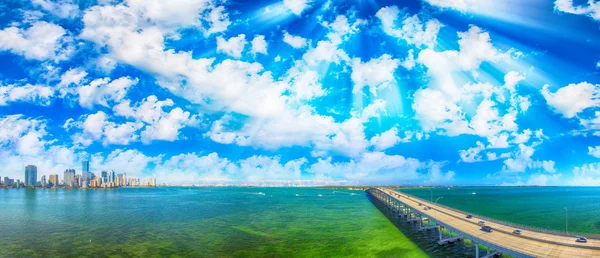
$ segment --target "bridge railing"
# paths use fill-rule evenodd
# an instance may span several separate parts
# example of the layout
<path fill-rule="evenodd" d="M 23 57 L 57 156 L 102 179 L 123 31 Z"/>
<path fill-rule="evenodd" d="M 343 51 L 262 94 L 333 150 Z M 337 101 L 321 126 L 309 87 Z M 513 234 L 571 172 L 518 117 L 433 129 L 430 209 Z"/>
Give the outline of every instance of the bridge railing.
<path fill-rule="evenodd" d="M 455 209 L 439 203 L 435 203 L 436 206 L 439 206 L 452 211 L 462 213 L 468 213 L 478 218 L 499 224 L 512 227 L 518 228 L 522 230 L 525 230 L 542 233 L 546 233 L 556 235 L 571 237 L 582 237 L 582 236 L 587 238 L 600 240 L 600 235 L 598 234 L 581 233 L 571 234 L 567 234 L 566 232 L 562 232 L 554 230 L 550 230 L 521 224 L 508 222 L 472 213 Z M 413 198 L 418 199 L 423 202 L 432 204 L 432 203 L 419 197 L 413 195 L 409 195 Z M 405 195 L 407 193 L 401 192 Z"/>

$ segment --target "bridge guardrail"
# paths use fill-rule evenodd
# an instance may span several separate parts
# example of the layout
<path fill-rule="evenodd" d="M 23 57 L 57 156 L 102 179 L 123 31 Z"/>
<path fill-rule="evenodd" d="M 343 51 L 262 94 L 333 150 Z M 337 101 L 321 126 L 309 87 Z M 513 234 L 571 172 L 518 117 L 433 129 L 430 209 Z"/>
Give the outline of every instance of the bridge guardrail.
<path fill-rule="evenodd" d="M 596 234 L 583 233 L 571 234 L 567 234 L 566 232 L 562 232 L 553 230 L 549 230 L 531 226 L 523 225 L 521 224 L 508 222 L 499 220 L 469 212 L 472 215 L 481 219 L 500 224 L 521 229 L 535 232 L 552 234 L 557 235 L 576 238 L 582 236 L 587 238 L 592 239 L 600 240 L 600 235 Z M 452 211 L 461 213 L 465 213 L 467 211 L 463 211 L 449 207 L 443 204 L 435 203 L 436 206 L 439 206 Z M 409 195 L 413 198 L 418 199 L 423 202 L 432 204 L 434 204 L 430 202 L 414 195 Z M 401 192 L 405 195 L 406 193 Z"/>

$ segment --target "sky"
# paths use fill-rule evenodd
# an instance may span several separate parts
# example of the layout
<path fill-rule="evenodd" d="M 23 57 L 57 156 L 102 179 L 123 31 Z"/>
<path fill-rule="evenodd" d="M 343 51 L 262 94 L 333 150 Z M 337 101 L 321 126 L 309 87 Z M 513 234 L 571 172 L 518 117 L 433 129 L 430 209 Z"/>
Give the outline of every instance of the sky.
<path fill-rule="evenodd" d="M 433 0 L 390 1 L 362 0 L 286 0 L 264 1 L 205 0 L 102 0 L 94 1 L 8 0 L 0 2 L 0 176 L 23 179 L 26 164 L 37 165 L 38 175 L 61 174 L 67 167 L 81 172 L 81 161 L 90 160 L 90 171 L 112 170 L 132 176 L 157 178 L 158 183 L 249 182 L 300 180 L 361 184 L 446 185 L 600 185 L 600 2 L 595 0 Z"/>

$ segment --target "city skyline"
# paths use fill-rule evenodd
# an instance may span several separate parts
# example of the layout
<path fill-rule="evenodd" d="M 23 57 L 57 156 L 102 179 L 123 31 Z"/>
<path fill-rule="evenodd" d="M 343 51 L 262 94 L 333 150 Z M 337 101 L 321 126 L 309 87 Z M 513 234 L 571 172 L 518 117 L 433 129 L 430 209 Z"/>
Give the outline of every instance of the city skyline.
<path fill-rule="evenodd" d="M 37 180 L 37 166 L 33 165 L 29 165 L 25 166 L 23 181 L 18 178 L 14 178 L 4 177 L 4 181 L 0 176 L 0 186 L 7 187 L 55 187 L 78 188 L 112 188 L 128 186 L 134 187 L 139 186 L 156 187 L 156 179 L 152 178 L 146 178 L 142 180 L 135 177 L 127 177 L 127 173 L 122 173 L 116 174 L 114 170 L 108 171 L 101 171 L 99 177 L 90 171 L 89 161 L 82 161 L 82 169 L 80 174 L 77 174 L 75 169 L 66 169 L 63 173 L 63 180 L 60 180 L 59 174 L 48 174 L 48 180 L 46 180 L 46 174 L 41 175 L 40 180 Z"/>
<path fill-rule="evenodd" d="M 43 0 L 3 2 L 0 23 L 0 93 L 0 170 L 3 176 L 23 178 L 23 167 L 35 163 L 38 176 L 88 167 L 97 171 L 126 168 L 128 176 L 142 178 L 151 177 L 168 184 L 191 184 L 209 181 L 260 181 L 279 180 L 353 181 L 358 184 L 431 185 L 600 185 L 600 40 L 598 12 L 596 1 L 542 0 L 507 1 L 443 0 L 401 1 L 283 0 L 265 1 L 102 1 Z M 82 173 L 84 182 L 91 175 Z"/>

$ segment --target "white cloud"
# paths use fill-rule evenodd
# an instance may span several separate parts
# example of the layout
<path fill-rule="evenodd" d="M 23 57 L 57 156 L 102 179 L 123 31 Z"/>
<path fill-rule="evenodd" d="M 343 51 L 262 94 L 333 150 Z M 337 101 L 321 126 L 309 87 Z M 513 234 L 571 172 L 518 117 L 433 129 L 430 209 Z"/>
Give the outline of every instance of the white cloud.
<path fill-rule="evenodd" d="M 588 146 L 588 155 L 590 155 L 597 158 L 600 158 L 600 146 L 596 146 L 592 147 L 593 146 Z"/>
<path fill-rule="evenodd" d="M 382 152 L 365 153 L 356 160 L 351 160 L 348 162 L 332 162 L 332 158 L 320 159 L 306 170 L 310 173 L 315 173 L 317 178 L 322 177 L 337 177 L 342 176 L 351 180 L 371 181 L 379 181 L 376 179 L 389 179 L 385 182 L 392 180 L 396 182 L 401 181 L 405 182 L 417 179 L 419 175 L 417 171 L 426 165 L 416 159 L 408 158 L 397 155 L 387 155 Z"/>
<path fill-rule="evenodd" d="M 484 144 L 478 141 L 476 144 L 478 146 L 470 148 L 466 150 L 459 150 L 459 155 L 461 159 L 461 161 L 467 163 L 478 162 L 483 161 L 482 157 L 479 155 L 482 151 L 486 149 Z M 492 158 L 495 159 L 495 153 L 494 153 Z"/>
<path fill-rule="evenodd" d="M 327 40 L 322 40 L 317 43 L 316 47 L 310 48 L 303 56 L 303 60 L 310 66 L 315 66 L 323 62 L 331 63 L 332 62 L 338 64 L 342 61 L 348 62 L 350 59 L 346 52 L 342 48 L 338 47 L 352 35 L 357 33 L 360 31 L 360 27 L 366 24 L 365 20 L 354 18 L 352 24 L 345 15 L 338 15 L 332 23 L 322 22 L 321 25 L 329 29 L 329 31 L 326 35 Z"/>
<path fill-rule="evenodd" d="M 588 108 L 598 106 L 600 103 L 600 85 L 596 85 L 585 82 L 583 82 L 576 84 L 570 84 L 557 90 L 555 93 L 550 92 L 548 84 L 544 86 L 541 92 L 546 100 L 548 105 L 553 108 L 555 112 L 561 114 L 567 118 L 573 118 L 579 113 Z"/>
<path fill-rule="evenodd" d="M 312 1 L 310 0 L 283 0 L 283 3 L 290 11 L 296 15 L 300 16 L 304 10 L 305 10 L 311 6 Z"/>
<path fill-rule="evenodd" d="M 123 77 L 110 81 L 110 78 L 96 79 L 88 84 L 77 88 L 77 91 L 79 95 L 79 103 L 82 107 L 90 109 L 95 105 L 100 105 L 105 107 L 109 107 L 109 102 L 117 103 L 124 99 L 129 88 L 138 83 L 138 79 L 132 79 L 129 77 Z"/>
<path fill-rule="evenodd" d="M 549 160 L 546 160 L 542 161 L 533 161 L 529 166 L 530 168 L 535 169 L 543 169 L 545 172 L 552 173 L 556 172 L 555 167 L 555 161 Z"/>
<path fill-rule="evenodd" d="M 556 0 L 554 3 L 554 9 L 558 11 L 578 15 L 584 15 L 589 17 L 595 20 L 600 20 L 600 2 L 593 0 L 587 0 L 587 4 L 581 5 L 575 5 L 573 0 Z"/>
<path fill-rule="evenodd" d="M 127 122 L 120 124 L 115 123 L 108 120 L 108 115 L 101 111 L 96 112 L 98 113 L 81 116 L 86 118 L 76 126 L 81 127 L 84 131 L 80 134 L 74 134 L 72 138 L 74 142 L 85 146 L 89 145 L 94 141 L 102 141 L 103 145 L 115 144 L 116 145 L 126 145 L 139 140 L 139 135 L 135 132 L 142 127 L 142 123 Z"/>
<path fill-rule="evenodd" d="M 501 87 L 486 82 L 468 83 L 461 86 L 456 84 L 455 77 L 466 72 L 475 72 L 483 62 L 495 62 L 508 59 L 510 51 L 506 53 L 501 53 L 492 45 L 489 34 L 472 25 L 468 32 L 459 32 L 459 51 L 449 50 L 438 52 L 431 49 L 425 49 L 420 52 L 417 61 L 427 67 L 427 73 L 431 78 L 427 88 L 420 89 L 415 92 L 413 106 L 417 119 L 425 132 L 441 130 L 441 132 L 451 136 L 463 134 L 473 134 L 489 138 L 498 135 L 499 133 L 517 131 L 516 119 L 519 101 L 512 101 L 513 96 L 516 95 L 515 87 L 523 78 L 518 73 L 510 72 L 505 76 L 505 84 Z M 511 95 L 511 105 L 507 109 L 504 104 L 504 95 L 506 91 Z"/>
<path fill-rule="evenodd" d="M 454 171 L 448 171 L 444 173 L 442 170 L 443 163 L 432 163 L 427 174 L 427 179 L 423 182 L 426 184 L 432 185 L 447 184 L 451 183 L 454 179 L 455 173 Z"/>
<path fill-rule="evenodd" d="M 71 49 L 65 45 L 72 39 L 65 36 L 66 32 L 62 27 L 54 24 L 41 21 L 37 21 L 30 27 L 26 29 L 22 29 L 15 27 L 10 27 L 0 30 L 0 51 L 10 51 L 15 54 L 22 55 L 27 59 L 44 60 L 52 59 L 57 61 L 66 59 L 70 53 Z"/>
<path fill-rule="evenodd" d="M 538 170 L 540 169 L 546 172 L 551 173 L 555 173 L 555 162 L 551 160 L 546 160 L 542 161 L 538 160 L 533 160 L 532 157 L 535 151 L 534 146 L 540 143 L 535 143 L 531 146 L 523 144 L 519 144 L 519 151 L 514 154 L 514 157 L 506 159 L 504 162 L 504 166 L 502 170 L 505 172 L 524 172 L 528 169 Z"/>
<path fill-rule="evenodd" d="M 27 118 L 22 115 L 9 115 L 0 117 L 0 144 L 2 151 L 10 151 L 22 156 L 34 156 L 42 152 L 48 141 L 43 138 L 48 135 L 46 129 L 46 125 L 45 121 Z"/>
<path fill-rule="evenodd" d="M 142 122 L 146 124 L 145 129 L 140 133 L 142 142 L 149 143 L 153 140 L 158 140 L 173 141 L 179 139 L 179 130 L 186 126 L 192 126 L 198 124 L 198 116 L 189 114 L 191 112 L 184 111 L 178 107 L 171 109 L 168 113 L 163 110 L 166 107 L 170 107 L 175 104 L 170 98 L 163 101 L 158 101 L 157 96 L 151 95 L 136 106 L 130 106 L 130 101 L 127 100 L 114 107 L 113 110 L 116 115 L 135 119 L 137 123 Z"/>
<path fill-rule="evenodd" d="M 247 42 L 244 34 L 239 34 L 238 36 L 229 38 L 230 39 L 226 40 L 221 36 L 216 37 L 217 43 L 217 51 L 228 55 L 236 58 L 240 58 L 245 46 Z"/>
<path fill-rule="evenodd" d="M 570 183 L 570 185 L 581 186 L 596 186 L 600 185 L 600 163 L 588 163 L 590 164 L 585 164 L 581 166 L 574 167 L 573 171 L 573 178 Z"/>
<path fill-rule="evenodd" d="M 266 55 L 268 53 L 267 50 L 268 44 L 266 41 L 264 36 L 262 35 L 255 35 L 255 36 L 251 42 L 251 49 L 250 53 L 254 54 L 261 53 Z"/>
<path fill-rule="evenodd" d="M 384 132 L 380 134 L 378 134 L 374 136 L 370 139 L 370 145 L 374 146 L 375 150 L 380 151 L 385 150 L 394 146 L 403 140 L 398 135 L 399 131 L 396 127 L 392 127 L 391 129 Z"/>
<path fill-rule="evenodd" d="M 390 7 L 383 7 L 376 13 L 376 17 L 381 21 L 383 31 L 388 35 L 402 39 L 411 45 L 414 45 L 418 47 L 425 47 L 432 48 L 436 45 L 437 37 L 439 31 L 443 25 L 435 19 L 432 19 L 423 24 L 417 15 L 409 16 L 404 17 L 400 28 L 397 27 L 400 11 L 395 5 Z"/>
<path fill-rule="evenodd" d="M 503 171 L 514 172 L 525 172 L 528 166 L 532 162 L 531 158 L 535 151 L 533 147 L 522 144 L 519 145 L 519 150 L 516 154 L 514 158 L 505 159 L 504 164 Z"/>
<path fill-rule="evenodd" d="M 34 104 L 44 106 L 50 105 L 53 99 L 54 93 L 54 88 L 46 86 L 26 84 L 21 86 L 12 84 L 12 85 L 0 86 L 0 106 L 5 106 L 10 103 L 25 102 Z"/>
<path fill-rule="evenodd" d="M 351 78 L 354 84 L 353 93 L 360 93 L 363 87 L 368 86 L 371 93 L 375 96 L 377 95 L 377 90 L 395 84 L 394 72 L 401 62 L 397 59 L 393 59 L 389 54 L 384 54 L 378 58 L 374 58 L 364 64 L 359 58 L 354 58 L 352 61 L 352 69 Z"/>
<path fill-rule="evenodd" d="M 225 13 L 225 6 L 218 6 L 210 11 L 204 19 L 206 20 L 209 26 L 205 33 L 207 35 L 226 31 L 231 22 L 227 13 Z"/>
<path fill-rule="evenodd" d="M 52 14 L 62 18 L 72 18 L 76 17 L 79 13 L 79 6 L 71 0 L 59 0 L 55 1 L 43 0 L 32 0 L 32 3 L 37 6 L 38 6 Z"/>
<path fill-rule="evenodd" d="M 284 34 L 283 41 L 294 48 L 298 49 L 303 48 L 307 46 L 307 41 L 306 39 L 299 36 L 292 35 L 287 32 L 288 31 L 283 31 L 283 36 Z"/>

